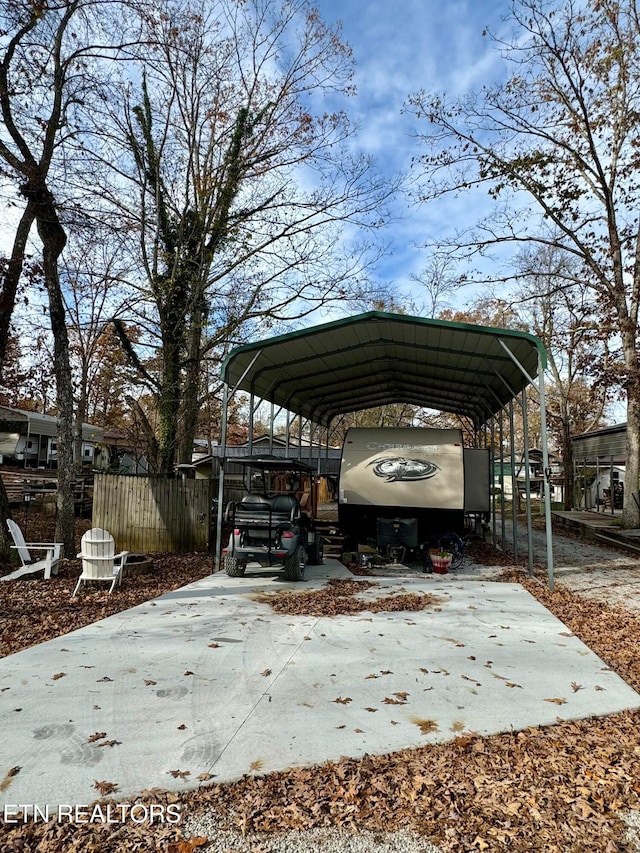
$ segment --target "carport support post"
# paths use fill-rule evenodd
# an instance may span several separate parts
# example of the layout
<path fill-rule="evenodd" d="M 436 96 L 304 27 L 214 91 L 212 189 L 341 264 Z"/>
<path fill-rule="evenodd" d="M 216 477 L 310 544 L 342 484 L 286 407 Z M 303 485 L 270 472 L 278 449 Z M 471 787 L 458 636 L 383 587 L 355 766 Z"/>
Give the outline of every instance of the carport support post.
<path fill-rule="evenodd" d="M 217 515 L 216 520 L 216 537 L 214 567 L 216 571 L 220 570 L 222 547 L 222 529 L 224 489 L 224 471 L 227 431 L 227 412 L 229 397 L 229 387 L 227 382 L 224 382 L 223 387 L 222 413 L 221 422 L 221 447 L 222 453 L 219 458 Z"/>
<path fill-rule="evenodd" d="M 525 482 L 525 497 L 527 521 L 528 549 L 528 560 L 529 576 L 533 578 L 533 563 L 534 559 L 533 552 L 532 529 L 531 494 L 530 469 L 528 435 L 528 417 L 526 401 L 526 389 L 522 390 L 522 404 L 523 426 L 524 448 Z"/>
<path fill-rule="evenodd" d="M 614 458 L 611 454 L 610 463 L 610 501 L 611 513 L 612 517 L 615 513 L 613 481 L 614 467 Z"/>
<path fill-rule="evenodd" d="M 546 543 L 548 586 L 551 592 L 554 588 L 554 571 L 552 537 L 551 504 L 551 470 L 549 465 L 547 431 L 546 420 L 546 409 L 544 383 L 543 365 L 539 365 L 538 376 L 538 387 L 540 403 L 543 468 L 544 482 Z"/>
<path fill-rule="evenodd" d="M 519 496 L 515 464 L 514 427 L 514 417 L 513 398 L 509 402 L 510 443 L 510 456 L 511 472 L 512 494 L 512 532 L 514 555 L 514 559 L 518 560 L 517 518 L 517 503 L 519 500 Z"/>
<path fill-rule="evenodd" d="M 500 475 L 501 497 L 501 546 L 503 553 L 505 549 L 506 528 L 505 505 L 505 488 L 504 465 L 504 446 L 503 415 L 504 411 L 501 407 L 499 414 L 499 420 L 498 424 L 499 428 L 500 456 Z"/>
<path fill-rule="evenodd" d="M 254 420 L 254 395 L 253 390 L 250 394 L 249 409 L 248 441 L 248 455 L 252 455 L 253 434 Z"/>
<path fill-rule="evenodd" d="M 495 548 L 497 544 L 496 496 L 495 475 L 496 464 L 495 445 L 495 427 L 494 418 L 491 416 L 490 425 L 491 460 L 492 500 L 492 528 L 493 544 Z"/>
<path fill-rule="evenodd" d="M 269 453 L 273 455 L 274 424 L 275 418 L 275 406 L 272 400 L 270 406 L 270 421 L 269 444 Z"/>

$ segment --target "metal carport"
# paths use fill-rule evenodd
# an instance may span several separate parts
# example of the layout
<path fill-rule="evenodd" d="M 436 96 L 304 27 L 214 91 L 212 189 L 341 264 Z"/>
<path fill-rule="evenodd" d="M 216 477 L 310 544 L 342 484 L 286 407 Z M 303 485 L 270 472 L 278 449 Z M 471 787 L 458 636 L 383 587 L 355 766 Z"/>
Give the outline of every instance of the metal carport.
<path fill-rule="evenodd" d="M 502 412 L 508 408 L 511 452 L 513 458 L 513 401 L 522 407 L 527 454 L 525 389 L 532 384 L 538 392 L 540 401 L 543 462 L 545 473 L 549 471 L 543 374 L 547 358 L 541 340 L 524 332 L 373 311 L 237 347 L 228 354 L 220 370 L 224 386 L 221 446 L 226 444 L 227 407 L 230 397 L 239 390 L 250 393 L 252 415 L 254 398 L 259 398 L 326 428 L 338 415 L 392 403 L 405 403 L 456 414 L 471 423 L 478 442 L 490 432 L 493 445 L 496 418 L 500 424 L 498 441 L 503 445 Z M 545 489 L 548 582 L 553 589 L 553 560 L 551 526 L 550 488 Z M 533 569 L 530 503 L 527 499 L 529 570 Z M 220 555 L 222 512 L 218 513 L 216 549 Z M 223 501 L 224 464 L 220 465 L 219 508 Z"/>

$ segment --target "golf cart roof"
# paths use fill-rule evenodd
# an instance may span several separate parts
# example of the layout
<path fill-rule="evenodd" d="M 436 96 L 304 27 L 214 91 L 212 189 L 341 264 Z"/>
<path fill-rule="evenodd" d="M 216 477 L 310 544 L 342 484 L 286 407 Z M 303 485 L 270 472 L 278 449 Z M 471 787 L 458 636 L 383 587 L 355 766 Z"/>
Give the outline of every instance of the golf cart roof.
<path fill-rule="evenodd" d="M 246 467 L 250 467 L 265 471 L 291 471 L 307 473 L 315 473 L 316 469 L 302 461 L 290 458 L 286 458 L 268 454 L 260 454 L 258 455 L 228 458 L 230 462 Z"/>

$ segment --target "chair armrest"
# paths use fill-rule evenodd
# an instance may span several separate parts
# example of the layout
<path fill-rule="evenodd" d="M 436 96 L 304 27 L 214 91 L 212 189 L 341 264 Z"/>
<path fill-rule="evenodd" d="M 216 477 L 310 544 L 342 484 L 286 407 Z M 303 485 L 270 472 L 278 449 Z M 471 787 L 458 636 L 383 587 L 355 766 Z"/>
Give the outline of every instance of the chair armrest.
<path fill-rule="evenodd" d="M 51 545 L 29 543 L 25 546 L 21 546 L 11 545 L 9 548 L 18 550 L 25 547 L 29 550 L 37 550 L 51 552 L 52 556 L 55 552 L 55 548 Z"/>

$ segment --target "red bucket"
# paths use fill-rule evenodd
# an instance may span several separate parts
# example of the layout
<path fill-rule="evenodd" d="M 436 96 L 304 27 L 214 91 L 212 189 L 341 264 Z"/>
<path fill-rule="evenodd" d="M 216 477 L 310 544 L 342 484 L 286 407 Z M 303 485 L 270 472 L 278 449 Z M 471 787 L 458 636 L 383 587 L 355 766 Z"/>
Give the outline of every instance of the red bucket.
<path fill-rule="evenodd" d="M 444 556 L 436 554 L 430 554 L 430 557 L 434 572 L 444 574 L 448 573 L 452 562 L 452 556 L 448 555 Z"/>

